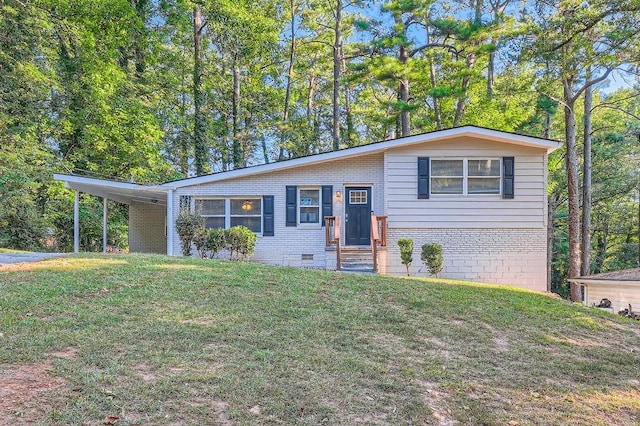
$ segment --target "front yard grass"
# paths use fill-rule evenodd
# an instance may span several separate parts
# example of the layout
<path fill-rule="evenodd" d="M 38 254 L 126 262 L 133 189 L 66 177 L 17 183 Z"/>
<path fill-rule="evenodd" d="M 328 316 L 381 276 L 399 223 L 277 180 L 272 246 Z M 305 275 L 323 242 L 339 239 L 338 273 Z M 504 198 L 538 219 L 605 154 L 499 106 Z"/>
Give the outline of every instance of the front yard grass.
<path fill-rule="evenodd" d="M 531 292 L 504 287 L 437 280 L 411 279 L 305 270 L 244 263 L 137 255 L 87 255 L 1 267 L 0 280 L 0 424 L 5 424 L 100 425 L 109 416 L 118 417 L 117 425 L 289 424 L 404 424 L 517 425 L 542 424 L 624 425 L 640 423 L 640 323 Z M 55 384 L 24 401 L 14 395 L 1 401 L 11 377 L 39 366 Z"/>

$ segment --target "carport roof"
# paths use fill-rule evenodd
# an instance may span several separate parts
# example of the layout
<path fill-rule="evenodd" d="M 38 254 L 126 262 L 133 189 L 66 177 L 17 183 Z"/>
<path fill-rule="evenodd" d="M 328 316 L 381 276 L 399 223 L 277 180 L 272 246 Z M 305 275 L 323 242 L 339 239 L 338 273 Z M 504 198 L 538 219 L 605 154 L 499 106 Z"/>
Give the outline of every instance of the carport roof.
<path fill-rule="evenodd" d="M 113 200 L 126 204 L 131 204 L 135 202 L 149 203 L 166 206 L 167 193 L 167 189 L 157 185 L 145 185 L 133 183 L 127 183 L 72 175 L 58 174 L 54 174 L 54 179 L 64 182 L 66 188 Z"/>

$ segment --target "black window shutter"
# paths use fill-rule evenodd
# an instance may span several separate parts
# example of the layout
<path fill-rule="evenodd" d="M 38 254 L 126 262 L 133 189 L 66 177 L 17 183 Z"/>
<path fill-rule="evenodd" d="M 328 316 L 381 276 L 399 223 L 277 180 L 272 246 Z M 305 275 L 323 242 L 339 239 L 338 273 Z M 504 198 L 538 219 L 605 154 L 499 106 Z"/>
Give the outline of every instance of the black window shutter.
<path fill-rule="evenodd" d="M 503 199 L 514 199 L 514 157 L 503 157 L 503 179 L 502 183 L 503 195 Z"/>
<path fill-rule="evenodd" d="M 323 227 L 325 223 L 324 218 L 327 216 L 333 216 L 333 185 L 322 185 L 322 211 L 321 224 Z"/>
<path fill-rule="evenodd" d="M 264 195 L 263 198 L 263 236 L 274 236 L 274 195 Z"/>
<path fill-rule="evenodd" d="M 429 157 L 418 157 L 418 199 L 429 199 Z"/>
<path fill-rule="evenodd" d="M 286 186 L 286 226 L 297 226 L 297 186 Z"/>

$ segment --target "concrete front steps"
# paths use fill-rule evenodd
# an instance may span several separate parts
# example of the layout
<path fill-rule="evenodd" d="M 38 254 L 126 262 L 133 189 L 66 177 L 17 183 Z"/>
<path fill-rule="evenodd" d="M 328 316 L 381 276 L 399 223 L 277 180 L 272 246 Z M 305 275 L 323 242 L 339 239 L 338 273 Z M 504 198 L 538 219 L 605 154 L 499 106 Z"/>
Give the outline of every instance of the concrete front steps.
<path fill-rule="evenodd" d="M 341 248 L 341 265 L 340 270 L 350 272 L 359 272 L 372 273 L 374 272 L 373 265 L 373 256 L 371 248 L 367 246 L 345 246 Z"/>

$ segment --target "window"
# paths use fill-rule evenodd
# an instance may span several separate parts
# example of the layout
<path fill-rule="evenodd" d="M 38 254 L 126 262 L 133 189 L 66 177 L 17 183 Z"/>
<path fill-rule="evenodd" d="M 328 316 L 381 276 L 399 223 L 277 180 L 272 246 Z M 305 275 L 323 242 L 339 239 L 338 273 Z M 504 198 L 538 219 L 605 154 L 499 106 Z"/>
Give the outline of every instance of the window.
<path fill-rule="evenodd" d="M 231 199 L 230 202 L 231 207 L 230 212 L 230 226 L 244 226 L 256 233 L 261 233 L 262 213 L 261 199 Z"/>
<path fill-rule="evenodd" d="M 195 211 L 205 219 L 205 228 L 210 229 L 225 228 L 225 199 L 198 199 L 195 203 Z"/>
<path fill-rule="evenodd" d="M 367 204 L 368 202 L 367 196 L 369 191 L 365 190 L 349 190 L 349 204 Z"/>
<path fill-rule="evenodd" d="M 468 171 L 468 194 L 500 194 L 500 159 L 467 159 Z"/>
<path fill-rule="evenodd" d="M 241 225 L 246 227 L 256 233 L 262 233 L 262 199 L 258 198 L 234 198 L 230 199 L 195 199 L 195 213 L 201 215 L 205 220 L 205 227 L 208 229 L 223 229 L 234 226 Z"/>
<path fill-rule="evenodd" d="M 454 194 L 467 195 L 500 194 L 501 170 L 500 159 L 431 159 L 431 194 L 440 195 L 449 195 Z"/>
<path fill-rule="evenodd" d="M 300 224 L 316 224 L 320 223 L 320 189 L 299 189 L 299 220 Z"/>
<path fill-rule="evenodd" d="M 462 194 L 464 177 L 463 168 L 464 163 L 463 160 L 432 160 L 431 187 L 432 194 Z"/>

